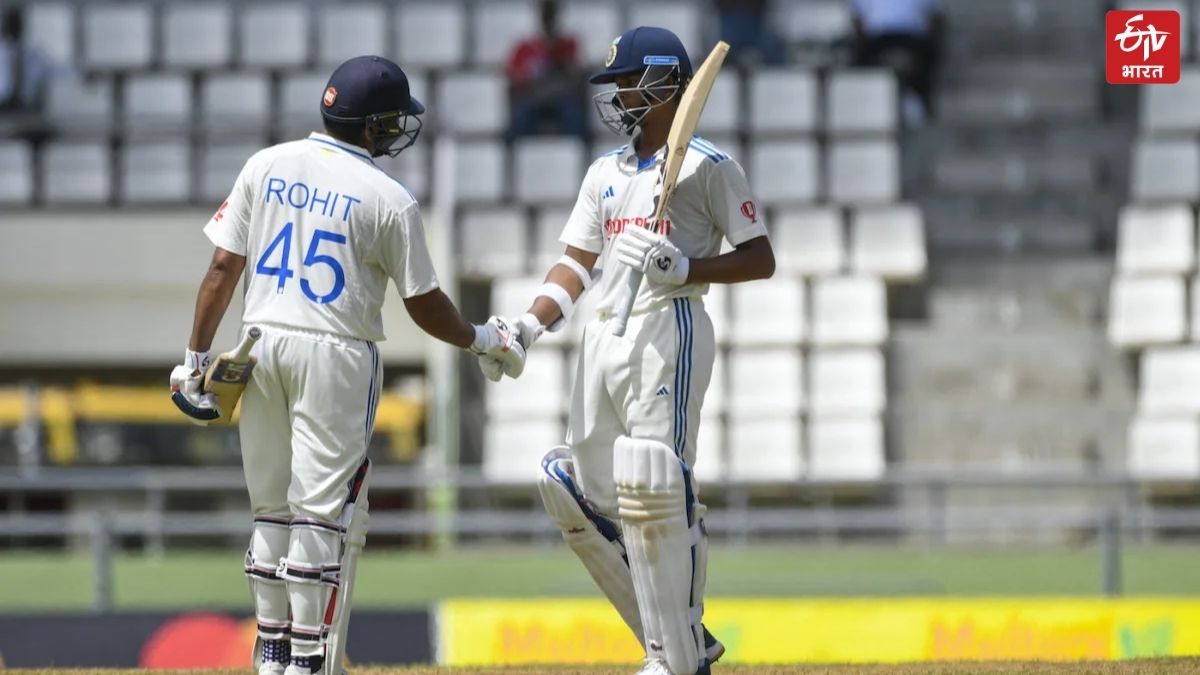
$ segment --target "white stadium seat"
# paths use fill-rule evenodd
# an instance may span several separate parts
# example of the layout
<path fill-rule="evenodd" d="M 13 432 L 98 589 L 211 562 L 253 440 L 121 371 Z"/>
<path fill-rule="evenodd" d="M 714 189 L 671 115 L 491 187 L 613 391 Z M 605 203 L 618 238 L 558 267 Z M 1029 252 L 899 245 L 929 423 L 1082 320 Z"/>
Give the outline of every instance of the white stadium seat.
<path fill-rule="evenodd" d="M 519 0 L 491 0 L 487 2 L 474 4 L 471 20 L 472 30 L 472 64 L 486 67 L 503 66 L 520 40 L 541 34 L 536 4 Z"/>
<path fill-rule="evenodd" d="M 52 79 L 49 86 L 46 115 L 59 133 L 75 136 L 82 135 L 93 136 L 106 134 L 112 128 L 114 116 L 113 80 L 103 77 L 88 82 L 69 76 Z"/>
<path fill-rule="evenodd" d="M 190 150 L 187 143 L 178 140 L 146 144 L 128 143 L 122 146 L 120 160 L 119 198 L 126 204 L 145 203 L 175 203 L 188 201 L 191 196 L 192 182 L 189 168 Z"/>
<path fill-rule="evenodd" d="M 629 4 L 629 17 L 628 26 L 655 26 L 669 29 L 677 35 L 687 51 L 694 68 L 698 68 L 712 48 L 701 43 L 702 33 L 705 27 L 702 23 L 701 5 L 687 0 L 659 0 L 653 3 L 639 2 Z"/>
<path fill-rule="evenodd" d="M 231 60 L 232 49 L 233 19 L 230 4 L 226 2 L 190 2 L 186 3 L 167 3 L 163 8 L 163 61 L 168 67 L 216 69 L 227 65 Z"/>
<path fill-rule="evenodd" d="M 743 125 L 743 99 L 741 78 L 736 70 L 722 70 L 717 76 L 697 127 L 699 135 L 727 135 L 737 133 Z"/>
<path fill-rule="evenodd" d="M 147 3 L 123 3 L 119 4 L 83 4 L 84 60 L 87 67 L 99 69 L 122 68 L 134 69 L 149 66 L 153 57 L 153 37 L 152 6 Z"/>
<path fill-rule="evenodd" d="M 465 54 L 466 21 L 464 4 L 457 2 L 405 2 L 397 7 L 395 23 L 396 49 L 402 68 L 444 68 L 457 66 L 463 63 Z"/>
<path fill-rule="evenodd" d="M 33 197 L 34 176 L 33 165 L 33 153 L 30 145 L 24 142 L 11 140 L 1 140 L 0 145 L 0 203 L 13 205 L 29 203 Z"/>
<path fill-rule="evenodd" d="M 305 65 L 309 59 L 310 31 L 309 6 L 305 3 L 279 2 L 264 2 L 245 5 L 240 16 L 241 31 L 240 49 L 241 61 L 244 65 L 256 67 L 297 67 Z"/>
<path fill-rule="evenodd" d="M 779 271 L 791 274 L 806 276 L 831 275 L 843 271 L 846 263 L 846 248 L 841 211 L 833 206 L 810 207 L 780 210 L 772 220 L 771 239 Z"/>
<path fill-rule="evenodd" d="M 729 391 L 728 406 L 732 414 L 742 418 L 759 417 L 774 417 L 797 414 L 805 407 L 803 361 L 799 349 L 781 349 L 759 350 L 743 349 L 732 351 L 728 363 Z"/>
<path fill-rule="evenodd" d="M 872 416 L 882 413 L 886 404 L 885 369 L 883 354 L 875 349 L 847 349 L 843 350 L 821 350 L 810 352 L 807 360 L 810 383 L 808 399 L 810 412 L 817 417 L 853 417 Z"/>
<path fill-rule="evenodd" d="M 386 39 L 387 23 L 387 13 L 381 4 L 354 1 L 331 4 L 318 4 L 316 16 L 317 40 L 317 64 L 332 68 L 353 57 L 366 54 L 385 55 L 389 52 Z M 402 68 L 407 68 L 407 64 L 401 64 Z"/>
<path fill-rule="evenodd" d="M 131 75 L 125 80 L 124 95 L 124 128 L 126 133 L 136 136 L 168 134 L 173 137 L 180 135 L 180 130 L 188 128 L 194 107 L 192 99 L 192 87 L 190 79 L 181 75 L 160 73 L 147 75 Z"/>
<path fill-rule="evenodd" d="M 893 134 L 898 126 L 899 105 L 897 100 L 898 90 L 896 78 L 890 71 L 882 69 L 851 69 L 831 72 L 826 88 L 826 127 L 832 134 Z"/>
<path fill-rule="evenodd" d="M 732 319 L 731 339 L 737 346 L 797 346 L 807 338 L 806 305 L 804 283 L 798 279 L 782 277 L 732 285 L 731 289 Z"/>
<path fill-rule="evenodd" d="M 1138 408 L 1141 413 L 1149 415 L 1196 415 L 1200 414 L 1200 365 L 1200 348 L 1194 347 L 1172 347 L 1148 349 L 1141 355 L 1138 395 Z"/>
<path fill-rule="evenodd" d="M 851 221 L 851 267 L 857 273 L 881 277 L 886 280 L 903 281 L 913 281 L 924 276 L 927 266 L 923 219 L 921 209 L 913 204 L 898 204 L 893 206 L 865 207 L 854 211 Z"/>
<path fill-rule="evenodd" d="M 509 208 L 481 208 L 466 210 L 461 216 L 458 248 L 461 273 L 468 276 L 487 277 L 503 277 L 523 274 L 527 256 L 526 215 L 523 209 Z"/>
<path fill-rule="evenodd" d="M 537 348 L 529 352 L 524 371 L 517 381 L 506 376 L 499 382 L 489 384 L 485 391 L 486 410 L 489 420 L 546 419 L 557 418 L 566 410 L 569 394 L 566 388 L 566 374 L 562 350 Z"/>
<path fill-rule="evenodd" d="M 811 341 L 818 346 L 846 345 L 865 346 L 881 345 L 886 339 L 888 332 L 886 291 L 883 282 L 878 278 L 862 276 L 815 278 L 812 287 L 812 305 L 813 309 Z"/>
<path fill-rule="evenodd" d="M 851 5 L 843 0 L 789 0 L 776 4 L 773 20 L 773 25 L 787 41 L 796 43 L 813 42 L 830 43 L 837 39 L 849 36 L 852 28 Z"/>
<path fill-rule="evenodd" d="M 749 116 L 750 128 L 753 134 L 805 134 L 815 132 L 819 125 L 819 89 L 816 75 L 813 71 L 802 69 L 765 69 L 752 72 L 748 80 Z"/>
<path fill-rule="evenodd" d="M 1132 172 L 1132 195 L 1135 201 L 1146 202 L 1179 201 L 1195 202 L 1200 198 L 1200 145 L 1193 137 L 1165 139 L 1141 139 L 1135 145 Z"/>
<path fill-rule="evenodd" d="M 544 276 L 538 276 L 526 276 L 498 278 L 491 284 L 491 300 L 489 314 L 509 317 L 521 315 L 533 301 L 543 283 Z M 562 345 L 574 343 L 572 332 L 565 328 L 554 332 L 546 331 L 538 341 L 537 345 Z"/>
<path fill-rule="evenodd" d="M 839 203 L 861 204 L 895 202 L 900 196 L 900 178 L 899 155 L 896 143 L 890 139 L 873 140 L 837 141 L 832 144 L 827 156 L 828 166 L 827 172 L 830 200 Z"/>
<path fill-rule="evenodd" d="M 564 206 L 539 208 L 534 219 L 535 231 L 533 241 L 532 271 L 536 274 L 542 275 L 547 272 L 565 252 L 565 244 L 561 243 L 559 239 L 572 211 L 572 206 L 568 204 Z"/>
<path fill-rule="evenodd" d="M 474 141 L 463 141 L 456 144 L 454 167 L 455 184 L 454 188 L 457 199 L 466 202 L 497 202 L 503 199 L 508 189 L 507 179 L 509 174 L 503 145 L 497 140 L 487 139 Z"/>
<path fill-rule="evenodd" d="M 803 455 L 801 424 L 799 417 L 752 418 L 744 419 L 735 416 L 731 421 L 728 435 L 729 443 L 727 475 L 731 480 L 753 482 L 778 482 L 799 481 L 805 473 L 805 464 Z"/>
<path fill-rule="evenodd" d="M 1160 273 L 1186 273 L 1192 271 L 1196 264 L 1196 218 L 1194 210 L 1187 204 L 1172 204 L 1157 206 L 1128 205 L 1121 209 L 1118 221 L 1117 269 L 1124 274 Z"/>
<path fill-rule="evenodd" d="M 262 132 L 267 127 L 271 105 L 270 86 L 266 75 L 247 72 L 223 74 L 211 74 L 205 77 L 201 84 L 200 109 L 204 129 L 214 136 L 223 136 Z"/>
<path fill-rule="evenodd" d="M 535 137 L 520 139 L 513 144 L 514 196 L 518 202 L 537 205 L 573 203 L 577 196 L 584 173 L 585 150 L 581 141 L 575 137 L 558 136 L 554 137 Z"/>
<path fill-rule="evenodd" d="M 430 145 L 419 141 L 394 158 L 386 156 L 375 158 L 376 165 L 396 180 L 413 196 L 419 201 L 424 202 L 429 196 L 431 168 L 429 163 Z"/>
<path fill-rule="evenodd" d="M 1131 477 L 1142 480 L 1184 480 L 1193 481 L 1200 478 L 1200 420 L 1193 416 L 1160 418 L 1139 416 L 1134 418 L 1129 428 L 1127 466 Z"/>
<path fill-rule="evenodd" d="M 25 37 L 30 44 L 37 45 L 50 60 L 59 63 L 74 63 L 76 42 L 75 3 L 65 2 L 57 2 L 53 0 L 39 0 L 35 3 L 28 3 L 25 8 Z"/>
<path fill-rule="evenodd" d="M 761 203 L 767 205 L 793 205 L 813 202 L 819 197 L 821 188 L 819 151 L 816 143 L 808 138 L 775 142 L 759 141 L 753 145 L 747 174 Z"/>
<path fill-rule="evenodd" d="M 112 186 L 111 153 L 107 143 L 87 142 L 54 142 L 44 146 L 41 151 L 42 169 L 41 183 L 44 201 L 49 204 L 95 204 L 107 202 L 110 198 Z"/>
<path fill-rule="evenodd" d="M 292 139 L 306 136 L 309 132 L 322 130 L 322 119 L 320 113 L 320 101 L 331 73 L 323 71 L 309 71 L 284 74 L 281 81 L 279 105 L 276 109 L 277 122 L 280 126 L 285 139 Z"/>
<path fill-rule="evenodd" d="M 1138 117 L 1141 129 L 1149 134 L 1164 133 L 1194 133 L 1200 130 L 1200 68 L 1191 66 L 1182 68 L 1179 81 L 1171 86 L 1139 87 L 1140 101 L 1140 113 Z"/>
<path fill-rule="evenodd" d="M 560 3 L 560 15 L 559 22 L 563 31 L 574 36 L 578 42 L 578 53 L 580 64 L 594 68 L 602 66 L 607 56 L 611 43 L 623 30 L 621 23 L 620 6 L 608 3 L 598 3 L 587 0 L 573 0 Z"/>
<path fill-rule="evenodd" d="M 1183 341 L 1187 331 L 1185 296 L 1185 281 L 1179 276 L 1127 277 L 1117 276 L 1110 287 L 1108 335 L 1111 342 L 1118 347 L 1129 348 Z"/>
<path fill-rule="evenodd" d="M 816 418 L 808 424 L 809 477 L 818 480 L 860 481 L 878 480 L 884 475 L 885 464 L 882 423 L 877 417 L 866 418 L 828 419 Z"/>
<path fill-rule="evenodd" d="M 482 134 L 499 134 L 503 132 L 508 120 L 508 110 L 504 79 L 500 74 L 489 72 L 462 72 L 449 74 L 440 79 L 437 94 L 436 109 L 432 111 L 436 115 L 441 129 L 454 132 Z"/>
<path fill-rule="evenodd" d="M 563 424 L 557 419 L 507 421 L 503 420 L 491 420 L 484 428 L 482 472 L 485 477 L 493 482 L 521 485 L 534 483 L 542 459 L 550 448 L 563 444 Z"/>
<path fill-rule="evenodd" d="M 703 489 L 706 484 L 724 481 L 729 473 L 725 455 L 726 443 L 725 424 L 720 416 L 710 413 L 706 404 L 699 426 L 695 459 L 691 468 L 693 477 Z"/>
<path fill-rule="evenodd" d="M 211 204 L 214 208 L 228 197 L 233 187 L 236 179 L 246 162 L 251 156 L 264 147 L 263 138 L 233 140 L 201 145 L 200 150 L 198 197 L 203 203 Z"/>

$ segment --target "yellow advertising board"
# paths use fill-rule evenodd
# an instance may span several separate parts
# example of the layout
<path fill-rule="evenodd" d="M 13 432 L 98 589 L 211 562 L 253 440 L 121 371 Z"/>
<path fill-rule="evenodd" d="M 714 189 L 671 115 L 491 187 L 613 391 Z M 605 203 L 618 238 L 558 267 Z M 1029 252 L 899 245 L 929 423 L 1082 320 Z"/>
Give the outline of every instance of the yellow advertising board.
<path fill-rule="evenodd" d="M 780 599 L 762 600 L 713 598 L 706 601 L 705 625 L 728 647 L 728 663 L 891 662 L 986 659 L 1103 660 L 1200 654 L 1200 600 L 1157 598 L 1126 599 L 990 598 L 956 599 Z M 630 663 L 642 658 L 639 646 L 614 610 L 603 599 L 526 601 L 498 600 L 445 601 L 438 608 L 438 663 L 452 666 L 551 663 Z"/>

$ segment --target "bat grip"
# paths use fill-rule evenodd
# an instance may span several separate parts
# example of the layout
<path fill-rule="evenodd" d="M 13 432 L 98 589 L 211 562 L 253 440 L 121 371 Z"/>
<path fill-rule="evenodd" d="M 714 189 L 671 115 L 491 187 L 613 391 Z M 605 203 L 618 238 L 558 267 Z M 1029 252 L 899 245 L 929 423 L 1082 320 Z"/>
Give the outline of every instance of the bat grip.
<path fill-rule="evenodd" d="M 612 329 L 612 335 L 619 337 L 624 336 L 627 328 L 628 321 L 637 297 L 643 277 L 643 273 L 639 270 L 632 270 L 628 278 L 627 289 L 627 293 L 623 300 L 615 319 Z"/>
<path fill-rule="evenodd" d="M 249 356 L 251 350 L 262 334 L 261 329 L 256 326 L 252 326 L 238 345 L 233 355 L 235 360 L 239 362 L 244 362 Z"/>

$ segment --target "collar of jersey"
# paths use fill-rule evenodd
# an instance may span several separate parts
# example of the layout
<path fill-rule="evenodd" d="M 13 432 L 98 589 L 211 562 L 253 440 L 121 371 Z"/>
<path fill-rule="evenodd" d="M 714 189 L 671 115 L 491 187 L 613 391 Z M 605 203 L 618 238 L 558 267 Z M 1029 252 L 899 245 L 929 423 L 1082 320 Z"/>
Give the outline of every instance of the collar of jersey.
<path fill-rule="evenodd" d="M 338 140 L 328 135 L 317 132 L 311 132 L 308 139 L 312 141 L 336 148 L 346 153 L 354 156 L 374 165 L 373 159 L 361 148 Z"/>
<path fill-rule="evenodd" d="M 631 141 L 620 156 L 621 163 L 625 164 L 639 172 L 655 167 L 658 162 L 664 158 L 666 147 L 660 148 L 656 153 L 644 161 L 639 157 L 635 148 L 636 143 L 635 139 Z"/>

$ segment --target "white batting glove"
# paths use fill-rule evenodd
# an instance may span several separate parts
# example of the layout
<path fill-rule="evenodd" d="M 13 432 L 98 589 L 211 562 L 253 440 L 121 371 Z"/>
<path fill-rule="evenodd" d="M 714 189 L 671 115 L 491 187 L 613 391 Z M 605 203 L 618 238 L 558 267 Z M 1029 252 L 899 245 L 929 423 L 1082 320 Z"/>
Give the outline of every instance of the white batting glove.
<path fill-rule="evenodd" d="M 221 415 L 214 395 L 202 391 L 204 376 L 212 360 L 211 352 L 194 352 L 187 349 L 183 364 L 177 366 L 172 370 L 169 382 L 177 406 L 189 421 L 199 426 L 206 426 Z"/>
<path fill-rule="evenodd" d="M 515 378 L 519 377 L 523 371 L 526 358 L 525 350 L 520 341 L 518 332 L 513 330 L 503 318 L 492 316 L 485 325 L 475 326 L 476 338 L 468 350 L 481 357 L 480 366 L 487 378 L 492 381 L 498 381 L 503 373 Z M 484 358 L 498 361 L 501 366 L 499 374 L 490 360 L 485 364 Z"/>
<path fill-rule="evenodd" d="M 527 313 L 518 318 L 506 318 L 500 319 L 508 325 L 517 329 L 517 339 L 528 355 L 529 349 L 546 329 L 532 313 Z M 499 358 L 485 354 L 479 356 L 479 366 L 486 378 L 493 382 L 498 382 L 505 373 L 505 362 Z M 518 375 L 509 375 L 515 379 Z"/>
<path fill-rule="evenodd" d="M 629 227 L 618 237 L 614 249 L 618 260 L 622 263 L 642 272 L 651 283 L 662 285 L 681 285 L 686 283 L 690 265 L 689 259 L 682 254 L 681 250 L 664 236 L 640 227 Z"/>

